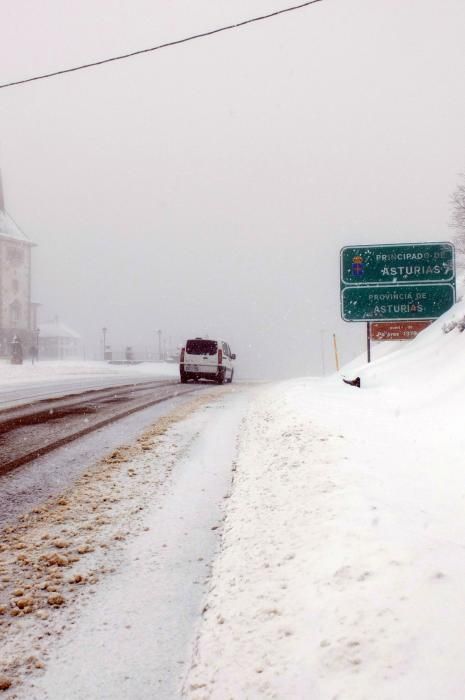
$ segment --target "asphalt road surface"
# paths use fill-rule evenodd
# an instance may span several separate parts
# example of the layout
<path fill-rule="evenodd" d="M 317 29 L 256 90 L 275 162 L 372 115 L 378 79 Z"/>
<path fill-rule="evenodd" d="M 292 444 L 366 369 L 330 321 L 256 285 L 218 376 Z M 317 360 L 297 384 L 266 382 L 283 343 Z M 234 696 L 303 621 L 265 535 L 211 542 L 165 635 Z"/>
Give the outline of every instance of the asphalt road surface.
<path fill-rule="evenodd" d="M 24 405 L 0 412 L 0 527 L 21 514 L 72 484 L 73 480 L 90 464 L 121 445 L 135 440 L 146 428 L 184 402 L 189 401 L 193 394 L 206 389 L 207 385 L 182 385 L 177 382 L 169 380 L 126 387 L 119 387 L 50 400 L 46 399 L 30 406 Z"/>
<path fill-rule="evenodd" d="M 176 384 L 179 379 L 163 378 L 158 378 L 153 375 L 119 375 L 101 377 L 83 376 L 74 378 L 58 379 L 43 381 L 32 381 L 22 384 L 10 385 L 3 385 L 0 389 L 0 410 L 49 398 L 63 397 L 74 393 L 124 385 L 134 385 L 157 381 L 164 382 L 171 381 Z"/>

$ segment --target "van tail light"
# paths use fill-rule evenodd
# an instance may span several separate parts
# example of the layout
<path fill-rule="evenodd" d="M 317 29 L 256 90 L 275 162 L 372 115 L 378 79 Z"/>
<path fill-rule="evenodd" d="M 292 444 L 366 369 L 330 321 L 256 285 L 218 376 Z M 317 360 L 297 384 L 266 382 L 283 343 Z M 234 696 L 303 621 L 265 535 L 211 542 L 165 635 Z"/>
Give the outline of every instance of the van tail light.
<path fill-rule="evenodd" d="M 219 349 L 218 352 L 218 364 L 221 365 L 223 360 L 223 353 L 222 349 Z"/>
<path fill-rule="evenodd" d="M 185 352 L 185 348 L 182 348 L 180 358 L 180 363 L 184 363 Z"/>

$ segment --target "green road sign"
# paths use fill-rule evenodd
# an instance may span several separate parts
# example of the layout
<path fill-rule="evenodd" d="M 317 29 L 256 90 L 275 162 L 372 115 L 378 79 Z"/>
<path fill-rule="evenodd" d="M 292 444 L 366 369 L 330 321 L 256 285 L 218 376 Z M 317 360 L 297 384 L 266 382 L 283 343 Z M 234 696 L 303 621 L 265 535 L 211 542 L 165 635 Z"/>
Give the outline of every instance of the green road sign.
<path fill-rule="evenodd" d="M 434 243 L 404 244 L 343 247 L 340 255 L 341 275 L 341 286 L 351 285 L 394 284 L 412 284 L 424 282 L 455 282 L 455 257 L 453 244 L 447 242 Z"/>
<path fill-rule="evenodd" d="M 346 321 L 415 320 L 438 318 L 454 304 L 455 298 L 455 285 L 448 283 L 435 284 L 358 286 L 346 286 L 341 289 L 341 310 L 342 318 Z"/>

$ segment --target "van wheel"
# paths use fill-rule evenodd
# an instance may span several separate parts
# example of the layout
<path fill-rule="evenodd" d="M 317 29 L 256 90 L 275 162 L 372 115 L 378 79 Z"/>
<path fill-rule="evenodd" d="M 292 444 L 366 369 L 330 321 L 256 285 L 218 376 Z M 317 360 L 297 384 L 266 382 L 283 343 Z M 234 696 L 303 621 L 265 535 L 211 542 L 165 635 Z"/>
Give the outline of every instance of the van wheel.
<path fill-rule="evenodd" d="M 220 385 L 224 383 L 225 375 L 225 374 L 224 370 L 220 370 L 217 375 L 216 382 Z"/>
<path fill-rule="evenodd" d="M 234 375 L 234 370 L 232 370 L 230 378 L 228 381 L 228 383 L 232 383 Z"/>
<path fill-rule="evenodd" d="M 180 375 L 180 379 L 181 383 L 187 383 L 188 379 L 187 378 L 187 374 L 185 372 L 181 372 Z"/>

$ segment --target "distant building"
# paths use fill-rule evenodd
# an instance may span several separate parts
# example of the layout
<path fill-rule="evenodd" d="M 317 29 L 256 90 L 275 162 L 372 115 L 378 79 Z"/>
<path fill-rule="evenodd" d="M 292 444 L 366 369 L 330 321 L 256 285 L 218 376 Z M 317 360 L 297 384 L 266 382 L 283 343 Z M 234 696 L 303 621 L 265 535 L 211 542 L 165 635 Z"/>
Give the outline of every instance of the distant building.
<path fill-rule="evenodd" d="M 5 210 L 2 183 L 0 172 L 0 355 L 8 355 L 10 343 L 15 335 L 20 338 L 26 351 L 35 344 L 37 323 L 37 304 L 31 303 L 31 250 L 34 245 L 30 240 L 21 230 Z"/>
<path fill-rule="evenodd" d="M 58 318 L 51 322 L 39 324 L 39 359 L 52 359 L 65 360 L 81 358 L 81 336 L 75 331 L 59 321 Z"/>

